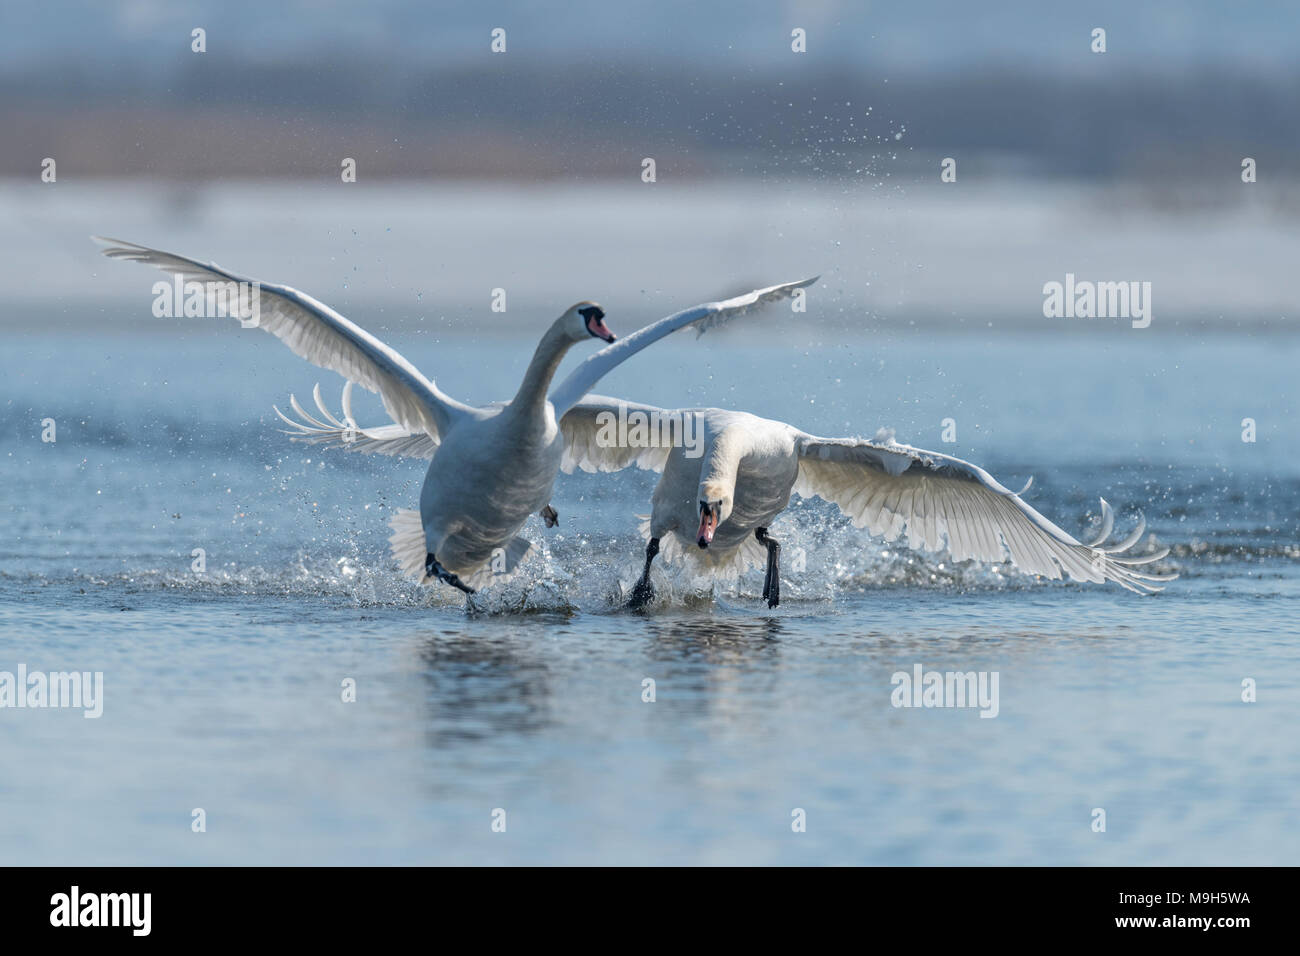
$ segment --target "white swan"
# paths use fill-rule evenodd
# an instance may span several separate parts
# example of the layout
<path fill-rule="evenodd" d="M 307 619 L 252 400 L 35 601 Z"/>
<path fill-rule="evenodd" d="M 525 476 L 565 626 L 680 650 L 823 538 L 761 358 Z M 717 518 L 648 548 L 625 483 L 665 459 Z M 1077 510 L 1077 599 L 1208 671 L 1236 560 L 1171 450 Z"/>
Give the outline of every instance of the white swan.
<path fill-rule="evenodd" d="M 1165 557 L 1168 549 L 1136 557 L 1117 557 L 1137 543 L 1146 528 L 1143 520 L 1124 542 L 1104 548 L 1113 527 L 1113 512 L 1103 498 L 1101 532 L 1087 544 L 1079 542 L 1023 501 L 1020 492 L 1010 492 L 980 467 L 950 456 L 898 444 L 885 429 L 874 439 L 815 437 L 785 423 L 745 413 L 709 408 L 672 411 L 591 395 L 561 419 L 567 442 L 563 470 L 612 471 L 634 464 L 663 472 L 653 495 L 653 513 L 642 529 L 648 538 L 643 575 L 633 591 L 631 606 L 641 606 L 653 597 L 649 568 L 663 541 L 667 561 L 689 556 L 708 570 L 734 572 L 767 560 L 763 597 L 772 608 L 780 602 L 779 544 L 766 532 L 770 524 L 788 505 L 792 492 L 805 497 L 818 496 L 837 505 L 857 525 L 892 542 L 906 530 L 909 547 L 934 551 L 946 544 L 954 560 L 1001 561 L 1006 555 L 1022 570 L 1049 578 L 1116 583 L 1138 593 L 1161 590 L 1153 583 L 1173 580 L 1177 574 L 1154 574 L 1135 569 Z M 634 410 L 652 421 L 681 422 L 677 435 L 697 435 L 700 456 L 692 459 L 682 440 L 669 447 L 630 447 L 610 441 L 611 421 L 628 420 Z"/>
<path fill-rule="evenodd" d="M 666 561 L 690 560 L 704 571 L 730 575 L 767 561 L 763 598 L 774 608 L 780 601 L 779 545 L 766 531 L 794 494 L 821 497 L 837 505 L 854 523 L 892 542 L 906 531 L 909 546 L 934 551 L 946 544 L 954 560 L 1000 561 L 1007 557 L 1021 570 L 1053 579 L 1116 583 L 1138 593 L 1152 592 L 1179 575 L 1137 570 L 1168 555 L 1168 548 L 1137 556 L 1120 557 L 1141 540 L 1145 520 L 1120 544 L 1104 546 L 1113 529 L 1113 510 L 1101 499 L 1102 526 L 1091 542 L 1081 543 L 1025 503 L 1018 492 L 1009 491 L 980 467 L 953 457 L 900 444 L 884 430 L 873 440 L 816 438 L 784 423 L 745 413 L 708 408 L 673 411 L 591 394 L 560 418 L 565 444 L 563 471 L 611 472 L 633 465 L 663 473 L 653 495 L 653 513 L 641 527 L 648 540 L 643 573 L 631 596 L 631 606 L 640 607 L 654 598 L 649 573 L 662 542 Z M 301 423 L 284 417 L 296 439 L 367 452 L 428 457 L 434 446 L 399 425 L 360 430 L 352 419 L 349 384 L 343 391 L 344 422 L 328 413 L 317 389 L 314 397 L 326 421 L 311 417 L 294 401 Z M 637 415 L 641 421 L 668 423 L 669 442 L 653 445 L 654 427 L 636 432 Z M 620 442 L 616 422 L 633 422 L 625 431 Z"/>
<path fill-rule="evenodd" d="M 530 550 L 530 542 L 516 534 L 531 513 L 541 511 L 551 524 L 550 493 L 564 454 L 564 440 L 556 421 L 606 373 L 648 345 L 678 329 L 693 325 L 701 332 L 759 305 L 784 298 L 815 279 L 764 288 L 727 300 L 694 307 L 658 321 L 617 342 L 604 323 L 604 311 L 592 302 L 579 302 L 560 316 L 543 336 L 516 395 L 508 402 L 474 408 L 448 397 L 401 355 L 320 301 L 287 286 L 262 283 L 189 258 L 121 241 L 96 237 L 108 257 L 142 262 L 178 276 L 187 283 L 201 283 L 210 300 L 239 282 L 254 290 L 256 313 L 245 307 L 239 317 L 255 316 L 258 326 L 282 340 L 295 354 L 378 393 L 389 415 L 408 438 L 422 435 L 432 459 L 421 493 L 419 512 L 401 511 L 393 519 L 392 551 L 405 572 L 426 581 L 438 579 L 469 593 L 494 576 L 511 574 Z M 591 335 L 612 343 L 587 359 L 547 397 L 550 381 L 569 347 Z"/>

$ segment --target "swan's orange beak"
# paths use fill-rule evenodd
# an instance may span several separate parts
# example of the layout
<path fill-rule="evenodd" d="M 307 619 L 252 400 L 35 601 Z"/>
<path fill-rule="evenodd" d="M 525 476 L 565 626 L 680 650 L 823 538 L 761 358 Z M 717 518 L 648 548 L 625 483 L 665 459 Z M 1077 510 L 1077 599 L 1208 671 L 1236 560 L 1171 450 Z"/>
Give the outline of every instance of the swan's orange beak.
<path fill-rule="evenodd" d="M 706 548 L 712 542 L 717 525 L 717 516 L 713 507 L 706 502 L 700 502 L 701 517 L 697 537 L 697 544 L 702 549 Z"/>
<path fill-rule="evenodd" d="M 605 324 L 603 320 L 603 315 L 599 313 L 588 315 L 586 322 L 586 326 L 590 334 L 608 343 L 614 342 L 616 337 Z"/>

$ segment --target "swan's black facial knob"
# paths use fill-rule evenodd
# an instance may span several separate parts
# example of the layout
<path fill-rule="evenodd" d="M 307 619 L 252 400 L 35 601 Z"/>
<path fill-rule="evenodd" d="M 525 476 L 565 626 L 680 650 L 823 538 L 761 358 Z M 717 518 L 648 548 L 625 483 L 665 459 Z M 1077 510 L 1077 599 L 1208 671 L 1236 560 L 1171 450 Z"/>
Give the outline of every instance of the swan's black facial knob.
<path fill-rule="evenodd" d="M 712 541 L 718 522 L 718 509 L 706 501 L 700 501 L 700 508 L 701 519 L 697 535 L 697 543 L 699 548 L 706 549 Z"/>
<path fill-rule="evenodd" d="M 589 334 L 611 344 L 617 338 L 604 323 L 605 313 L 599 306 L 591 305 L 579 309 L 578 313 L 584 320 Z"/>

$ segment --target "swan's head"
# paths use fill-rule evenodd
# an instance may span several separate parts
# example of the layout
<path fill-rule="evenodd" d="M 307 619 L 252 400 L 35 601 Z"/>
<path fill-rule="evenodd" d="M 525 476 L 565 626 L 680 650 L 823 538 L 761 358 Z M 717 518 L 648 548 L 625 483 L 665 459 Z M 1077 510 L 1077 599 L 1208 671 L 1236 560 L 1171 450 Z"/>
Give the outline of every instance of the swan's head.
<path fill-rule="evenodd" d="M 588 336 L 595 337 L 609 343 L 614 342 L 616 337 L 604 323 L 605 312 L 598 304 L 588 301 L 584 301 L 571 306 L 558 322 L 569 340 L 575 343 L 585 340 Z"/>
<path fill-rule="evenodd" d="M 727 520 L 731 513 L 733 503 L 731 494 L 720 483 L 712 481 L 701 482 L 698 495 L 699 503 L 700 522 L 697 534 L 697 544 L 702 549 L 707 548 L 712 541 L 718 526 Z"/>

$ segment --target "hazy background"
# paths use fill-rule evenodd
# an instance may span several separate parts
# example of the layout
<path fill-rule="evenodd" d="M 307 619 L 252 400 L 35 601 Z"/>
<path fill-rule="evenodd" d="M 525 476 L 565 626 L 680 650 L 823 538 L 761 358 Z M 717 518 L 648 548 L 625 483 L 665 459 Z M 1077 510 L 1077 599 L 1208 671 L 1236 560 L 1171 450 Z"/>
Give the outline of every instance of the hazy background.
<path fill-rule="evenodd" d="M 0 784 L 0 845 L 12 863 L 354 863 L 417 862 L 1269 864 L 1296 860 L 1300 492 L 1293 314 L 1300 156 L 1294 3 L 1136 3 L 197 3 L 6 3 L 0 28 L 0 667 L 105 672 L 104 718 L 35 709 L 1 715 Z M 340 384 L 261 333 L 214 320 L 152 317 L 154 271 L 100 257 L 91 232 L 156 245 L 309 291 L 391 343 L 458 399 L 483 402 L 512 395 L 541 330 L 578 298 L 600 300 L 617 332 L 724 293 L 820 273 L 803 314 L 776 307 L 705 337 L 673 336 L 606 377 L 601 392 L 666 405 L 725 404 L 837 436 L 896 426 L 899 439 L 980 463 L 1058 525 L 1089 537 L 1105 495 L 1125 536 L 1141 512 L 1181 578 L 1150 599 L 1109 587 L 1057 584 L 873 540 L 823 501 L 798 501 L 772 525 L 787 558 L 780 608 L 763 608 L 757 570 L 730 587 L 664 577 L 664 604 L 645 616 L 620 610 L 642 562 L 636 515 L 646 512 L 653 474 L 563 476 L 554 489 L 560 527 L 525 526 L 540 552 L 517 581 L 484 592 L 487 613 L 467 614 L 459 596 L 401 581 L 386 550 L 390 513 L 416 504 L 425 465 L 291 445 L 270 408 L 318 383 L 336 411 Z M 891 674 L 914 666 L 1001 673 L 1001 716 L 890 707 Z M 1043 318 L 1043 285 L 1070 272 L 1085 280 L 1152 282 L 1153 324 Z M 493 807 L 510 808 L 509 838 L 488 829 Z M 357 420 L 382 424 L 378 401 L 362 395 Z M 808 833 L 790 833 L 791 807 L 808 809 Z M 358 702 L 340 703 L 340 678 L 358 679 Z M 191 28 L 207 29 L 207 53 L 190 53 Z M 1108 53 L 1089 52 L 1092 28 L 1106 28 Z M 492 28 L 507 29 L 507 53 L 488 51 Z M 190 831 L 193 807 L 207 809 L 209 833 Z M 1259 680 L 1258 703 L 1240 701 L 1244 677 Z M 1244 156 L 1258 161 L 1258 183 L 1240 182 Z M 654 706 L 640 700 L 644 676 L 660 682 Z M 807 29 L 808 53 L 790 52 L 793 28 Z M 942 158 L 957 159 L 957 182 L 940 183 Z M 1107 809 L 1109 832 L 1090 830 L 1094 807 Z M 656 159 L 658 182 L 641 182 L 642 158 Z M 357 160 L 358 182 L 340 181 L 343 158 Z M 494 288 L 507 290 L 508 311 L 489 311 Z M 44 158 L 57 160 L 57 182 L 40 181 Z"/>
<path fill-rule="evenodd" d="M 146 275 L 121 267 L 103 271 L 85 237 L 90 231 L 168 247 L 309 290 L 338 306 L 383 305 L 382 324 L 481 324 L 492 287 L 510 292 L 510 311 L 493 326 L 534 326 L 579 297 L 598 298 L 617 313 L 661 292 L 648 311 L 815 271 L 827 276 L 820 321 L 865 327 L 1010 324 L 1043 329 L 1041 285 L 1073 272 L 1082 279 L 1152 281 L 1156 333 L 1190 325 L 1289 327 L 1297 236 L 1300 105 L 1294 49 L 1300 13 L 1291 3 L 995 3 L 560 3 L 133 3 L 7 4 L 0 18 L 0 192 L 4 249 L 0 312 L 9 324 L 87 321 L 86 306 L 115 304 L 115 321 L 148 320 Z M 1258 161 L 1258 183 L 1240 182 L 1242 157 Z M 957 159 L 957 183 L 939 182 L 942 158 Z M 1092 28 L 1107 29 L 1107 53 L 1090 52 Z M 489 52 L 491 30 L 507 30 L 507 53 Z M 790 52 L 792 28 L 807 30 L 807 53 Z M 341 183 L 342 158 L 357 160 L 358 182 Z M 39 181 L 43 158 L 57 160 L 58 182 Z M 640 181 L 642 158 L 656 159 L 658 182 Z M 207 53 L 190 52 L 192 28 L 205 28 Z"/>

